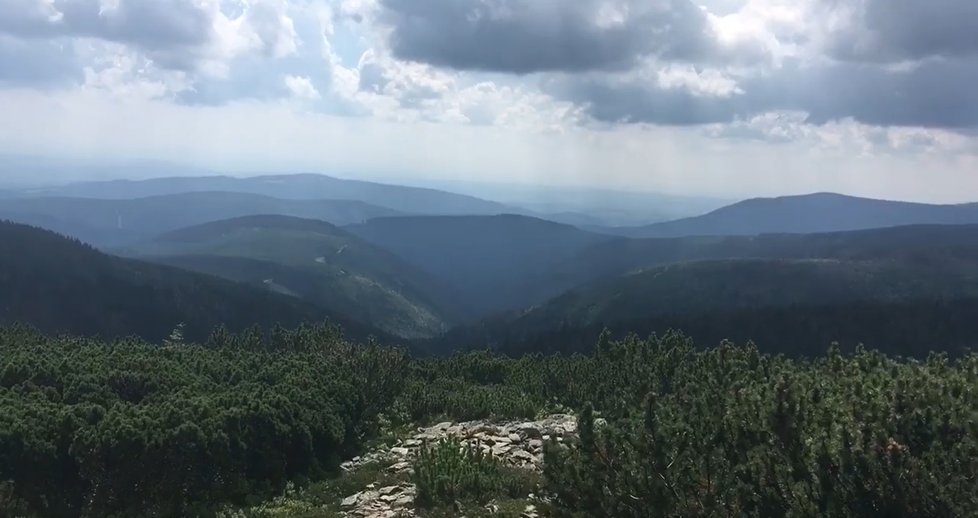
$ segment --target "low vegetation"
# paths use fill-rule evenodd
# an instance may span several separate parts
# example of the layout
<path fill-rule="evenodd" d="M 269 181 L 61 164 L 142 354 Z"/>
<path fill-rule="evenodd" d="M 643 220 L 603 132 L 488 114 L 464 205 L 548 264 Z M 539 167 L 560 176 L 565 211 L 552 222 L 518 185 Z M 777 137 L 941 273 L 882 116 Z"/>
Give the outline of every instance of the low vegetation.
<path fill-rule="evenodd" d="M 698 349 L 682 334 L 614 341 L 603 335 L 592 355 L 530 356 L 513 359 L 486 352 L 433 359 L 412 359 L 397 349 L 351 344 L 330 327 L 304 327 L 265 334 L 216 332 L 203 344 L 184 344 L 178 337 L 161 346 L 136 340 L 106 341 L 49 337 L 18 327 L 0 333 L 0 514 L 57 516 L 208 515 L 230 506 L 277 508 L 276 516 L 328 516 L 339 498 L 359 484 L 352 473 L 336 478 L 340 461 L 356 455 L 384 429 L 441 418 L 517 418 L 566 406 L 577 410 L 580 434 L 568 447 L 548 446 L 540 495 L 550 502 L 538 512 L 555 516 L 970 516 L 978 512 L 975 480 L 978 464 L 978 354 L 952 359 L 937 353 L 922 361 L 906 360 L 863 349 L 847 355 L 833 349 L 810 361 L 763 354 L 753 345 Z M 459 443 L 431 443 L 414 463 L 419 504 L 445 514 L 446 504 L 478 505 L 524 495 L 533 479 L 521 478 Z M 268 500 L 285 493 L 291 482 L 290 501 Z"/>
<path fill-rule="evenodd" d="M 456 501 L 472 502 L 483 505 L 494 497 L 521 498 L 532 492 L 535 485 L 534 476 L 524 470 L 504 466 L 489 453 L 482 452 L 478 444 L 468 444 L 455 439 L 444 439 L 421 449 L 415 462 L 413 480 L 417 487 L 416 504 L 421 507 L 453 506 Z"/>

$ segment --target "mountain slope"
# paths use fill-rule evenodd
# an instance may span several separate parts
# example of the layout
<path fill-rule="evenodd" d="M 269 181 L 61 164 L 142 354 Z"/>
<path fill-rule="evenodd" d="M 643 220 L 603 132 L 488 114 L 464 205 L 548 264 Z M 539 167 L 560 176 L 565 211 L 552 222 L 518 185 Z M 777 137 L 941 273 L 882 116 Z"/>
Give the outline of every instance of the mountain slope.
<path fill-rule="evenodd" d="M 918 224 L 951 224 L 978 223 L 978 204 L 938 205 L 861 198 L 830 193 L 818 193 L 808 195 L 750 199 L 730 205 L 700 216 L 638 227 L 602 229 L 607 232 L 630 237 L 668 237 L 722 235 L 754 235 L 766 233 L 807 233 L 855 230 Z"/>
<path fill-rule="evenodd" d="M 900 259 L 938 265 L 943 262 L 978 261 L 978 225 L 916 225 L 841 232 L 810 234 L 769 234 L 754 236 L 697 236 L 676 238 L 621 239 L 598 243 L 565 260 L 553 268 L 554 274 L 579 284 L 610 276 L 620 275 L 637 269 L 684 261 L 718 259 L 813 259 L 822 258 L 846 260 Z"/>
<path fill-rule="evenodd" d="M 902 260 L 863 261 L 820 259 L 796 260 L 743 259 L 739 260 L 697 261 L 665 265 L 591 283 L 522 312 L 495 316 L 476 325 L 458 328 L 431 347 L 436 350 L 447 347 L 488 343 L 515 353 L 539 350 L 577 350 L 588 347 L 604 327 L 617 332 L 660 333 L 675 327 L 703 339 L 769 340 L 761 346 L 773 351 L 819 352 L 833 340 L 845 341 L 850 345 L 867 340 L 874 346 L 908 350 L 925 345 L 909 343 L 892 329 L 902 329 L 909 337 L 920 338 L 922 333 L 908 331 L 906 322 L 923 322 L 952 331 L 957 347 L 968 345 L 961 340 L 978 332 L 978 320 L 966 317 L 978 304 L 978 261 L 950 264 L 925 264 Z"/>
<path fill-rule="evenodd" d="M 260 286 L 302 298 L 331 311 L 374 326 L 393 334 L 411 338 L 429 336 L 442 332 L 457 319 L 450 290 L 437 280 L 386 251 L 367 243 L 335 226 L 322 221 L 270 215 L 259 215 L 208 223 L 168 233 L 151 242 L 127 249 L 125 254 Z"/>
<path fill-rule="evenodd" d="M 275 214 L 320 219 L 337 224 L 346 224 L 360 222 L 376 217 L 399 215 L 397 211 L 357 201 L 343 200 L 289 200 L 254 194 L 229 192 L 192 192 L 130 199 L 63 198 L 65 197 L 0 199 L 0 216 L 10 220 L 43 227 L 63 233 L 101 247 L 118 246 L 152 238 L 162 233 L 193 225 L 241 216 L 260 214 Z"/>
<path fill-rule="evenodd" d="M 584 324 L 601 323 L 633 319 L 659 313 L 683 313 L 799 305 L 820 305 L 851 301 L 872 300 L 888 302 L 926 297 L 931 298 L 978 295 L 978 263 L 957 271 L 942 267 L 925 268 L 897 261 L 845 261 L 829 259 L 787 260 L 743 259 L 739 260 L 693 261 L 656 267 L 603 281 L 569 292 L 527 312 L 521 319 L 556 319 Z"/>
<path fill-rule="evenodd" d="M 216 278 L 162 266 L 106 255 L 88 246 L 48 231 L 23 225 L 0 221 L 0 324 L 28 323 L 46 332 L 118 337 L 135 334 L 156 341 L 166 337 L 180 323 L 186 323 L 185 337 L 201 340 L 218 324 L 226 324 L 231 330 L 240 330 L 252 325 L 271 326 L 277 323 L 291 327 L 305 321 L 317 321 L 327 317 L 327 312 L 297 299 L 270 293 Z M 369 331 L 365 327 L 334 319 L 356 336 L 365 336 Z"/>
<path fill-rule="evenodd" d="M 553 277 L 552 268 L 565 259 L 593 245 L 618 238 L 587 232 L 571 226 L 524 216 L 501 215 L 497 216 L 462 216 L 377 218 L 362 224 L 346 226 L 347 230 L 363 239 L 387 250 L 449 284 L 456 287 L 472 312 L 478 314 L 521 307 L 541 301 L 570 287 L 565 279 Z"/>
<path fill-rule="evenodd" d="M 315 174 L 294 174 L 290 175 L 274 175 L 240 178 L 221 176 L 163 178 L 135 181 L 124 180 L 78 183 L 65 186 L 34 190 L 27 193 L 33 196 L 59 196 L 119 199 L 155 196 L 188 192 L 217 191 L 259 194 L 287 199 L 307 200 L 311 199 L 356 200 L 402 212 L 421 214 L 496 214 L 514 210 L 502 204 L 464 195 L 437 190 L 338 178 Z"/>

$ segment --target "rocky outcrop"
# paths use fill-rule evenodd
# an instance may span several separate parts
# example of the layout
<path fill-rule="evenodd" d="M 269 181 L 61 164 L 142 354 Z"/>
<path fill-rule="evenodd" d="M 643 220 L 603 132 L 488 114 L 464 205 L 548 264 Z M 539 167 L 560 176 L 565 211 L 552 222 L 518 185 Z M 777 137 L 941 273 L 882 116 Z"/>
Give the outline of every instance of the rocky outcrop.
<path fill-rule="evenodd" d="M 542 419 L 531 421 L 513 421 L 497 423 L 487 421 L 445 422 L 428 427 L 419 428 L 410 436 L 400 440 L 393 446 L 385 449 L 374 451 L 341 464 L 343 470 L 354 470 L 365 464 L 378 462 L 389 464 L 388 471 L 396 475 L 411 475 L 411 462 L 419 448 L 428 443 L 451 437 L 476 445 L 486 453 L 490 453 L 501 462 L 509 466 L 538 471 L 542 469 L 544 443 L 551 440 L 561 443 L 576 435 L 576 418 L 566 414 L 555 414 Z M 380 487 L 368 487 L 362 492 L 349 496 L 341 502 L 346 516 L 366 518 L 414 517 L 413 502 L 416 491 L 414 485 L 406 482 L 399 485 Z M 527 509 L 527 516 L 535 515 L 533 509 Z"/>
<path fill-rule="evenodd" d="M 411 484 L 394 485 L 378 488 L 371 484 L 363 491 L 343 499 L 341 505 L 346 511 L 347 516 L 378 518 L 408 517 L 416 516 L 412 508 L 415 495 L 415 487 Z"/>

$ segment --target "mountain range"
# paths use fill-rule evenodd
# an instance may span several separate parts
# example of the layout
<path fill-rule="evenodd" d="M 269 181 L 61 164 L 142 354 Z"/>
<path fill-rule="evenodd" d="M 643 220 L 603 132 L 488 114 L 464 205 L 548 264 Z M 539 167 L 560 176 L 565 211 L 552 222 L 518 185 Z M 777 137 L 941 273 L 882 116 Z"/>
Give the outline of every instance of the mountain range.
<path fill-rule="evenodd" d="M 229 325 L 289 323 L 330 318 L 361 336 L 372 334 L 434 353 L 461 346 L 490 346 L 514 350 L 575 350 L 603 330 L 653 332 L 676 326 L 712 338 L 797 340 L 800 327 L 810 331 L 796 350 L 814 350 L 827 339 L 893 340 L 892 347 L 913 352 L 910 331 L 894 336 L 892 318 L 944 328 L 949 342 L 962 347 L 974 324 L 962 316 L 978 297 L 978 204 L 938 205 L 866 199 L 826 193 L 746 200 L 694 217 L 633 227 L 613 227 L 591 224 L 602 218 L 569 212 L 562 217 L 581 221 L 573 225 L 535 216 L 534 210 L 438 190 L 346 180 L 314 174 L 236 178 L 219 176 L 83 183 L 28 191 L 13 189 L 0 199 L 0 217 L 49 229 L 100 247 L 101 252 L 50 233 L 38 239 L 37 230 L 8 223 L 6 255 L 6 280 L 12 297 L 50 299 L 28 284 L 79 299 L 104 283 L 128 302 L 141 289 L 152 295 L 126 309 L 95 296 L 93 308 L 68 311 L 8 299 L 4 321 L 23 320 L 48 330 L 119 335 L 129 331 L 157 338 L 183 320 L 189 332 L 200 334 L 211 324 L 227 320 Z M 151 308 L 159 309 L 159 322 L 149 326 Z M 765 326 L 761 319 L 777 317 L 785 324 Z M 270 309 L 259 317 L 253 308 L 265 305 Z"/>

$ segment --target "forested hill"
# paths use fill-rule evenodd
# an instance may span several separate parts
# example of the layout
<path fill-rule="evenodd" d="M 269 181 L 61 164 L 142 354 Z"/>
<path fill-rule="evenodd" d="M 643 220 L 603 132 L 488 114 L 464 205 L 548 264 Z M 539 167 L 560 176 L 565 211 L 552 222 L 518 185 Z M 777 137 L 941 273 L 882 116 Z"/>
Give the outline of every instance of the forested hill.
<path fill-rule="evenodd" d="M 832 259 L 848 261 L 903 261 L 940 267 L 947 265 L 978 264 L 978 224 L 913 225 L 853 231 L 805 234 L 765 234 L 754 236 L 693 236 L 677 238 L 611 239 L 590 246 L 552 266 L 550 275 L 573 281 L 569 288 L 597 280 L 659 265 L 689 261 L 731 259 Z"/>
<path fill-rule="evenodd" d="M 450 287 L 389 252 L 366 242 L 328 222 L 275 215 L 258 215 L 213 222 L 170 232 L 152 241 L 127 249 L 127 253 L 146 260 L 184 268 L 293 295 L 350 319 L 377 327 L 389 333 L 407 338 L 430 337 L 447 329 L 458 318 Z"/>
<path fill-rule="evenodd" d="M 89 246 L 46 230 L 8 222 L 0 222 L 0 324 L 21 323 L 32 325 L 45 332 L 115 337 L 137 335 L 156 342 L 165 338 L 181 323 L 185 324 L 185 338 L 202 339 L 219 324 L 239 330 L 255 325 L 270 327 L 275 325 L 294 326 L 302 322 L 320 321 L 328 316 L 320 308 L 294 298 L 191 272 L 106 255 Z M 343 321 L 343 328 L 354 335 L 366 336 L 371 330 Z"/>
<path fill-rule="evenodd" d="M 702 343 L 716 343 L 723 339 L 753 340 L 765 351 L 801 356 L 820 353 L 829 342 L 837 341 L 850 348 L 860 343 L 894 354 L 924 356 L 934 349 L 957 352 L 978 345 L 978 319 L 973 318 L 978 305 L 978 263 L 966 249 L 936 248 L 931 253 L 879 254 L 876 259 L 735 259 L 680 262 L 596 281 L 526 310 L 494 316 L 476 324 L 459 327 L 427 346 L 433 352 L 489 345 L 516 354 L 544 351 L 586 351 L 605 327 L 617 333 L 659 333 L 680 328 Z"/>

